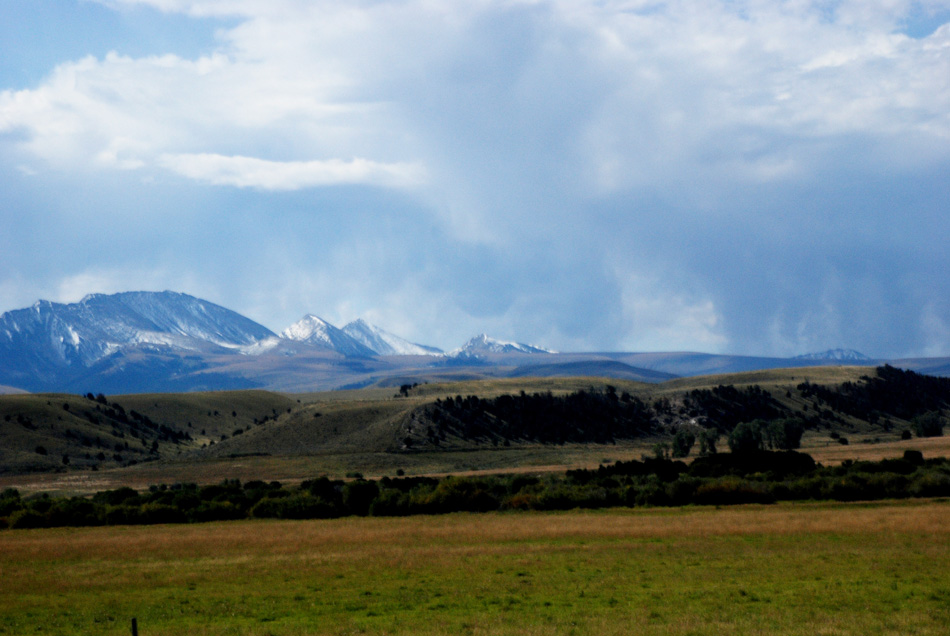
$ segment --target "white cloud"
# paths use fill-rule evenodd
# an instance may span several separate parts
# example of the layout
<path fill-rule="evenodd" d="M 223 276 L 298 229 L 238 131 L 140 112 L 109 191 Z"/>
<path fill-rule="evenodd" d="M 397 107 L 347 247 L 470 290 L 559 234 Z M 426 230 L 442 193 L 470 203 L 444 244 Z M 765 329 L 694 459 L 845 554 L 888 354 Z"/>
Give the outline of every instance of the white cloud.
<path fill-rule="evenodd" d="M 238 61 L 220 53 L 191 61 L 168 55 L 135 59 L 111 53 L 101 60 L 90 57 L 60 65 L 43 85 L 36 89 L 0 92 L 0 132 L 18 132 L 14 143 L 29 157 L 43 161 L 55 169 L 72 172 L 94 169 L 149 170 L 164 168 L 203 181 L 245 187 L 284 190 L 342 183 L 359 183 L 403 187 L 420 183 L 424 172 L 418 162 L 402 160 L 401 153 L 366 142 L 400 136 L 383 129 L 378 135 L 371 132 L 376 124 L 365 120 L 377 107 L 369 103 L 351 103 L 337 96 L 350 81 L 311 66 L 307 71 L 258 62 Z M 383 156 L 383 160 L 360 156 L 360 151 Z"/>
<path fill-rule="evenodd" d="M 923 356 L 946 356 L 950 351 L 950 319 L 947 315 L 945 306 L 940 309 L 935 302 L 931 302 L 921 309 L 920 321 L 920 328 L 923 332 L 925 345 L 919 350 L 912 354 Z"/>
<path fill-rule="evenodd" d="M 242 272 L 262 271 L 259 306 L 294 308 L 288 322 L 307 312 L 361 313 L 400 334 L 417 306 L 433 313 L 419 333 L 439 335 L 436 345 L 455 346 L 473 330 L 496 330 L 498 338 L 533 339 L 560 350 L 600 346 L 724 349 L 746 339 L 745 352 L 802 346 L 883 322 L 852 320 L 846 287 L 816 296 L 805 289 L 823 276 L 809 270 L 841 260 L 859 236 L 863 251 L 873 255 L 897 244 L 917 253 L 920 243 L 945 255 L 946 186 L 940 184 L 950 162 L 950 24 L 920 39 L 902 35 L 902 23 L 912 11 L 950 11 L 947 0 L 762 1 L 480 0 L 476 2 L 288 0 L 101 0 L 106 5 L 133 12 L 143 7 L 195 17 L 225 17 L 205 55 L 190 60 L 177 55 L 130 56 L 124 51 L 60 63 L 38 87 L 0 91 L 0 157 L 24 191 L 54 190 L 58 174 L 105 199 L 62 203 L 59 218 L 79 218 L 105 234 L 113 229 L 101 210 L 149 209 L 157 218 L 177 208 L 193 234 L 220 222 L 219 209 L 233 210 L 254 232 L 237 233 L 213 255 L 179 247 L 181 238 L 142 248 L 142 269 L 116 283 L 147 288 L 149 267 L 176 255 L 181 269 L 161 279 L 171 288 L 185 270 L 222 278 L 238 274 L 211 261 L 256 241 Z M 879 286 L 893 316 L 906 312 L 894 290 L 921 271 L 949 265 L 944 255 L 916 266 L 892 256 L 878 271 L 861 262 L 848 269 Z M 370 209 L 381 214 L 412 208 L 388 233 L 385 255 L 366 261 L 377 248 L 360 223 Z M 291 232 L 302 232 L 301 247 L 278 267 L 273 264 Z M 208 289 L 228 289 L 238 310 L 247 281 L 215 282 Z M 944 305 L 936 304 L 927 338 L 941 341 Z M 949 290 L 939 281 L 913 298 L 919 306 Z M 768 289 L 777 278 L 799 306 L 788 306 Z M 313 304 L 301 307 L 296 289 L 307 289 Z M 327 254 L 357 254 L 339 267 Z M 132 223 L 116 241 L 136 239 Z M 161 187 L 124 190 L 151 179 Z M 44 198 L 31 213 L 45 221 Z M 378 188 L 329 189 L 335 183 Z M 79 278 L 70 288 L 103 283 Z M 301 210 L 327 224 L 310 225 Z M 369 281 L 383 272 L 389 285 Z M 76 256 L 73 271 L 88 267 Z M 291 282 L 274 286 L 266 276 Z"/>
<path fill-rule="evenodd" d="M 239 156 L 224 156 L 216 154 L 180 154 L 176 155 L 162 155 L 158 160 L 159 165 L 185 177 L 218 185 L 227 185 L 279 191 L 338 184 L 363 184 L 402 187 L 414 186 L 423 182 L 425 172 L 423 166 L 407 163 L 383 164 L 363 159 L 295 162 L 279 162 Z"/>
<path fill-rule="evenodd" d="M 468 180 L 491 171 L 479 143 L 491 144 L 498 161 L 520 171 L 530 169 L 524 161 L 540 161 L 542 169 L 587 176 L 575 186 L 608 192 L 681 177 L 683 170 L 740 171 L 753 181 L 807 177 L 811 138 L 855 134 L 873 137 L 923 135 L 950 138 L 950 27 L 918 41 L 892 31 L 912 2 L 841 3 L 832 12 L 812 3 L 605 3 L 489 1 L 446 7 L 419 0 L 397 3 L 222 0 L 111 0 L 108 5 L 140 5 L 192 15 L 237 15 L 242 21 L 221 31 L 218 52 L 192 61 L 169 55 L 134 59 L 117 54 L 62 64 L 39 89 L 0 93 L 0 130 L 25 130 L 27 152 L 66 169 L 92 165 L 133 170 L 167 163 L 167 156 L 253 157 L 285 165 L 282 172 L 326 172 L 353 156 L 381 166 L 440 165 L 437 195 L 447 202 L 446 219 L 461 218 L 450 208 L 472 209 Z M 544 138 L 569 151 L 557 157 L 521 157 L 525 144 Z M 280 181 L 308 187 L 324 181 L 297 177 Z M 562 99 L 589 90 L 577 106 Z M 219 182 L 242 186 L 244 179 L 218 177 Z M 486 214 L 476 210 L 463 213 L 466 218 Z M 502 41 L 507 36 L 524 37 L 522 42 Z M 565 119 L 564 108 L 580 108 Z"/>
<path fill-rule="evenodd" d="M 689 351 L 722 352 L 730 342 L 723 332 L 722 318 L 711 298 L 691 297 L 679 292 L 667 289 L 661 280 L 633 274 L 619 274 L 622 281 L 623 331 L 621 342 L 624 350 L 633 351 Z"/>

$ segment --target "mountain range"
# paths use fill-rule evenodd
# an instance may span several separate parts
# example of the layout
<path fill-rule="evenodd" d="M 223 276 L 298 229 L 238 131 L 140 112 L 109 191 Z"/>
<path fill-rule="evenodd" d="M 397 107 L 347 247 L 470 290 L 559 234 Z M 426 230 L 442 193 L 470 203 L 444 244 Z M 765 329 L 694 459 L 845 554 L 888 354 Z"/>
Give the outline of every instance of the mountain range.
<path fill-rule="evenodd" d="M 129 393 L 260 388 L 298 392 L 374 385 L 397 386 L 401 383 L 489 377 L 590 375 L 653 382 L 685 375 L 842 363 L 869 365 L 880 363 L 857 352 L 839 349 L 791 358 L 757 358 L 694 353 L 559 353 L 536 346 L 497 340 L 482 333 L 451 352 L 406 340 L 360 319 L 339 328 L 310 313 L 278 334 L 231 310 L 187 294 L 165 291 L 90 295 L 71 305 L 38 300 L 33 306 L 0 314 L 0 391 Z M 908 368 L 923 367 L 931 374 L 950 374 L 948 359 L 906 361 Z"/>

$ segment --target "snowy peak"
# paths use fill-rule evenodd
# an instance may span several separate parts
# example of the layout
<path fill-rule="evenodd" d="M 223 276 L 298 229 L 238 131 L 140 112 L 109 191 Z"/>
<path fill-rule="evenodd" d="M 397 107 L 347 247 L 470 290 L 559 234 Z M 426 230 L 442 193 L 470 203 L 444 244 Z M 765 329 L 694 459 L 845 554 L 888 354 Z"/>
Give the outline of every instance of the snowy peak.
<path fill-rule="evenodd" d="M 797 356 L 793 359 L 802 360 L 823 360 L 847 362 L 865 362 L 870 360 L 869 357 L 857 351 L 850 349 L 839 349 L 831 349 L 823 352 L 811 353 Z"/>
<path fill-rule="evenodd" d="M 167 291 L 163 292 L 129 292 L 112 295 L 97 294 L 86 296 L 79 304 L 81 311 L 95 315 L 110 315 L 127 318 L 128 322 L 141 324 L 141 329 L 157 333 L 183 336 L 227 347 L 245 346 L 275 335 L 268 329 L 235 312 L 210 302 L 181 293 Z"/>
<path fill-rule="evenodd" d="M 280 336 L 285 339 L 302 342 L 339 352 L 347 356 L 371 356 L 376 355 L 374 351 L 343 331 L 315 315 L 309 314 L 280 333 Z"/>
<path fill-rule="evenodd" d="M 554 353 L 549 350 L 534 346 L 520 343 L 503 341 L 492 338 L 483 333 L 471 339 L 460 348 L 448 354 L 455 357 L 477 357 L 484 354 L 507 354 L 511 353 L 534 354 Z"/>
<path fill-rule="evenodd" d="M 312 341 L 315 343 L 330 344 L 329 330 L 336 329 L 324 320 L 312 314 L 308 314 L 298 321 L 281 332 L 280 337 L 292 340 L 307 342 Z"/>
<path fill-rule="evenodd" d="M 274 334 L 264 327 L 230 310 L 185 294 L 167 292 L 129 292 L 111 295 L 97 294 L 85 296 L 79 303 L 63 304 L 40 300 L 30 308 L 6 312 L 0 316 L 0 357 L 27 363 L 43 361 L 54 366 L 88 366 L 100 359 L 126 347 L 143 345 L 195 350 L 209 344 L 233 349 L 248 345 Z"/>
<path fill-rule="evenodd" d="M 358 319 L 344 326 L 342 331 L 379 355 L 443 355 L 442 350 L 432 347 L 413 343 L 373 325 L 362 319 Z"/>

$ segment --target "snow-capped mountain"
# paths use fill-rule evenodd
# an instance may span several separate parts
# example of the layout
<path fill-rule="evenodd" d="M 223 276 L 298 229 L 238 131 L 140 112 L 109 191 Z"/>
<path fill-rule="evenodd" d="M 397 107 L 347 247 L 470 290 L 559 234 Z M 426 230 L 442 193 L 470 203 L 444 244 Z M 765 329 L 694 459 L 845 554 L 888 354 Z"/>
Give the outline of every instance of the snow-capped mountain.
<path fill-rule="evenodd" d="M 508 354 L 512 353 L 537 354 L 554 353 L 553 351 L 530 345 L 520 343 L 503 341 L 492 338 L 483 333 L 472 338 L 460 348 L 452 351 L 448 355 L 454 357 L 476 357 L 486 354 Z"/>
<path fill-rule="evenodd" d="M 837 349 L 790 358 L 752 358 L 691 353 L 671 354 L 596 353 L 556 354 L 540 347 L 498 340 L 481 334 L 447 355 L 432 347 L 412 343 L 359 319 L 339 329 L 311 314 L 277 335 L 265 327 L 222 306 L 184 294 L 167 291 L 91 295 L 71 305 L 40 300 L 31 307 L 0 314 L 0 391 L 133 393 L 264 388 L 282 391 L 306 391 L 358 387 L 410 378 L 437 379 L 466 367 L 475 378 L 481 373 L 550 376 L 596 372 L 610 377 L 656 379 L 641 367 L 682 375 L 830 364 L 872 365 L 881 363 L 853 350 Z M 902 368 L 926 368 L 928 373 L 946 375 L 947 361 L 895 360 Z"/>
<path fill-rule="evenodd" d="M 371 324 L 362 319 L 358 319 L 344 326 L 342 331 L 379 355 L 444 355 L 440 349 L 410 342 Z"/>
<path fill-rule="evenodd" d="M 236 350 L 275 335 L 270 330 L 228 309 L 185 294 L 167 292 L 130 292 L 111 295 L 96 294 L 87 296 L 77 303 L 63 304 L 40 300 L 29 308 L 6 312 L 0 316 L 0 383 L 36 387 L 36 381 L 59 381 L 77 374 L 109 357 L 132 352 L 196 352 L 210 350 Z"/>
<path fill-rule="evenodd" d="M 842 349 L 838 348 L 821 352 L 805 354 L 797 356 L 793 359 L 800 360 L 823 360 L 847 362 L 865 362 L 871 360 L 869 357 L 857 351 L 850 349 Z"/>
<path fill-rule="evenodd" d="M 314 345 L 335 351 L 348 356 L 365 356 L 370 357 L 376 355 L 375 351 L 344 331 L 314 315 L 309 314 L 280 333 L 280 337 L 286 339 Z"/>
<path fill-rule="evenodd" d="M 95 294 L 87 296 L 77 303 L 63 304 L 40 300 L 30 308 L 12 311 L 0 315 L 0 350 L 6 355 L 27 354 L 65 365 L 87 365 L 128 345 L 150 345 L 197 349 L 201 342 L 228 348 L 237 348 L 274 335 L 270 330 L 230 310 L 185 294 L 167 292 L 130 292 L 111 295 Z"/>

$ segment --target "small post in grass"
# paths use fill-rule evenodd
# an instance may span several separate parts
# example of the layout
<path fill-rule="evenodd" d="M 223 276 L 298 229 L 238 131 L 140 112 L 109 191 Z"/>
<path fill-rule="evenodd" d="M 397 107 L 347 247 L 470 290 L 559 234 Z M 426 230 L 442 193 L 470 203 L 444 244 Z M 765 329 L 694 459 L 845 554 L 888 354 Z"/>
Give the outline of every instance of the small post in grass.
<path fill-rule="evenodd" d="M 131 623 L 131 636 L 138 636 L 137 620 L 136 618 L 132 618 Z"/>

